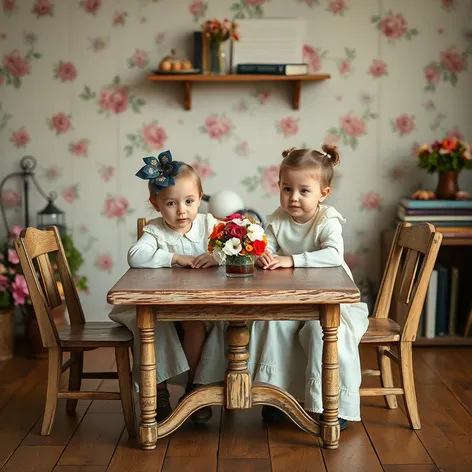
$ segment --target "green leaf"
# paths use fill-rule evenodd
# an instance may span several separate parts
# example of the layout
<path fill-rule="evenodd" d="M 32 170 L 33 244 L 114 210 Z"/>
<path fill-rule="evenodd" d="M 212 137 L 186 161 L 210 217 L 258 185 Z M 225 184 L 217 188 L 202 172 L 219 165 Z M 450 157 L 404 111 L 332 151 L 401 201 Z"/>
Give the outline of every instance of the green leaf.
<path fill-rule="evenodd" d="M 42 57 L 42 54 L 37 52 L 34 52 L 33 55 L 34 58 L 38 58 L 37 59 Z"/>
<path fill-rule="evenodd" d="M 14 77 L 13 78 L 13 84 L 16 89 L 19 89 L 21 84 L 21 80 L 20 77 L 16 76 Z"/>
<path fill-rule="evenodd" d="M 132 145 L 126 145 L 125 148 L 124 147 L 126 157 L 130 157 L 133 153 L 134 148 L 133 147 Z"/>
<path fill-rule="evenodd" d="M 450 76 L 450 81 L 453 86 L 457 86 L 456 85 L 458 81 L 458 77 L 456 73 L 451 73 Z"/>
<path fill-rule="evenodd" d="M 235 3 L 231 5 L 230 10 L 233 11 L 239 11 L 241 7 L 242 6 L 238 3 Z"/>
<path fill-rule="evenodd" d="M 120 83 L 120 77 L 117 75 L 116 75 L 113 80 L 113 84 L 115 85 L 119 85 Z"/>
<path fill-rule="evenodd" d="M 371 23 L 376 23 L 380 21 L 380 16 L 372 16 L 371 19 Z"/>

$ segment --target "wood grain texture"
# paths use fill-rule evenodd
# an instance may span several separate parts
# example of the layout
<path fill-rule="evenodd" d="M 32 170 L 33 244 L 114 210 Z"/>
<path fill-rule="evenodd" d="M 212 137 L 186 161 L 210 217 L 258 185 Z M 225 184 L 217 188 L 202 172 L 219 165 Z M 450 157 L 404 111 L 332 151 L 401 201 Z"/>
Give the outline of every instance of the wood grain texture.
<path fill-rule="evenodd" d="M 2 468 L 2 472 L 47 472 L 51 471 L 57 462 L 63 450 L 63 446 L 20 446 L 15 452 L 6 465 Z"/>
<path fill-rule="evenodd" d="M 227 278 L 223 267 L 213 267 L 201 270 L 180 268 L 158 269 L 129 269 L 108 293 L 107 302 L 116 305 L 171 305 L 194 304 L 245 305 L 294 304 L 356 303 L 360 300 L 359 291 L 342 267 L 298 269 L 283 269 L 272 271 L 257 269 L 251 278 Z"/>
<path fill-rule="evenodd" d="M 163 75 L 153 74 L 148 76 L 147 80 L 154 81 L 179 82 L 235 82 L 286 81 L 317 81 L 329 79 L 331 76 L 328 74 L 311 74 L 290 76 L 278 75 L 271 75 L 267 74 L 261 75 L 244 74 L 214 75 L 206 74 L 185 75 L 181 74 L 169 75 Z"/>
<path fill-rule="evenodd" d="M 132 334 L 126 327 L 120 326 L 114 322 L 88 322 L 84 324 L 66 326 L 58 332 L 61 345 L 66 351 L 69 347 L 73 348 L 78 347 L 103 347 L 126 346 L 131 346 L 133 338 Z"/>

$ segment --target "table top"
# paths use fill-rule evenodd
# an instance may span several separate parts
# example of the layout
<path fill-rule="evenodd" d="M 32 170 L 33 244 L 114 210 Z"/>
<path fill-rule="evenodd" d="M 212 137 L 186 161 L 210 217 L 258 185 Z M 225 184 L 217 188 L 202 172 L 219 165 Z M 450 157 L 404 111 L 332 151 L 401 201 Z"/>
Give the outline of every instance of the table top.
<path fill-rule="evenodd" d="M 254 276 L 245 278 L 230 278 L 226 276 L 224 267 L 215 267 L 203 269 L 173 268 L 147 269 L 129 269 L 110 290 L 107 297 L 108 303 L 115 305 L 171 305 L 194 304 L 242 305 L 295 304 L 324 304 L 355 303 L 360 301 L 359 290 L 343 268 L 340 266 L 327 268 L 305 268 L 266 270 L 256 268 Z"/>

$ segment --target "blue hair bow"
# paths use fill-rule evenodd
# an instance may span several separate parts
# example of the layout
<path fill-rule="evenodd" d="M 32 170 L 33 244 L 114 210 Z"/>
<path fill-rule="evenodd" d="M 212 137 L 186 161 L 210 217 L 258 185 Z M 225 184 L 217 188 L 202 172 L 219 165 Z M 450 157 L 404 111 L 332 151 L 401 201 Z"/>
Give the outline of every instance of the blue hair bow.
<path fill-rule="evenodd" d="M 146 165 L 141 168 L 135 175 L 142 179 L 151 181 L 157 192 L 171 185 L 175 185 L 175 181 L 173 177 L 176 175 L 183 163 L 178 161 L 172 161 L 172 157 L 171 152 L 168 150 L 159 154 L 157 158 L 153 156 L 142 158 Z"/>

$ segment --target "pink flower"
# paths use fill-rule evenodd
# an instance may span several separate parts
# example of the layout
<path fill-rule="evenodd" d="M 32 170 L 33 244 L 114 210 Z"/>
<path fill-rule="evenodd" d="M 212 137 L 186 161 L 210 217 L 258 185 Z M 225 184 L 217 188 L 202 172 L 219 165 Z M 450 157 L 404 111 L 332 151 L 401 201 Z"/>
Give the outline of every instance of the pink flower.
<path fill-rule="evenodd" d="M 413 116 L 410 116 L 406 114 L 401 114 L 403 115 L 398 116 L 395 121 L 395 128 L 397 132 L 401 135 L 405 135 L 409 134 L 415 129 L 414 118 Z"/>
<path fill-rule="evenodd" d="M 51 14 L 53 9 L 53 4 L 49 1 L 51 0 L 37 0 L 35 4 L 34 3 L 32 13 L 36 13 L 37 17 L 44 16 Z"/>
<path fill-rule="evenodd" d="M 110 86 L 101 90 L 99 99 L 98 103 L 101 108 L 106 111 L 111 111 L 116 114 L 124 112 L 128 106 L 128 89 L 124 86 Z"/>
<path fill-rule="evenodd" d="M 101 271 L 106 271 L 110 272 L 114 266 L 114 262 L 111 255 L 107 253 L 105 253 L 98 256 L 95 262 L 95 266 Z"/>
<path fill-rule="evenodd" d="M 63 62 L 61 61 L 58 66 L 56 72 L 56 76 L 60 78 L 62 82 L 70 81 L 72 82 L 77 76 L 77 70 L 75 66 L 70 62 Z"/>
<path fill-rule="evenodd" d="M 102 166 L 99 171 L 99 174 L 101 178 L 104 182 L 108 182 L 114 174 L 114 167 L 110 166 Z"/>
<path fill-rule="evenodd" d="M 439 83 L 440 79 L 440 75 L 441 73 L 439 68 L 435 64 L 431 63 L 423 69 L 424 73 L 425 79 L 428 83 L 436 84 Z"/>
<path fill-rule="evenodd" d="M 82 4 L 84 8 L 84 11 L 88 13 L 95 14 L 101 6 L 101 0 L 83 0 Z"/>
<path fill-rule="evenodd" d="M 464 140 L 464 136 L 463 135 L 458 128 L 454 128 L 447 134 L 447 138 L 452 139 L 450 138 L 455 138 L 458 140 Z"/>
<path fill-rule="evenodd" d="M 269 90 L 265 89 L 260 91 L 257 96 L 258 101 L 262 104 L 264 104 L 269 100 L 271 93 Z"/>
<path fill-rule="evenodd" d="M 309 64 L 310 72 L 315 73 L 321 70 L 321 58 L 317 50 L 308 45 L 303 45 L 303 60 Z"/>
<path fill-rule="evenodd" d="M 344 255 L 345 261 L 347 265 L 348 265 L 350 269 L 354 269 L 358 265 L 359 261 L 359 257 L 356 253 L 346 252 Z"/>
<path fill-rule="evenodd" d="M 124 12 L 115 12 L 112 23 L 115 26 L 120 25 L 124 25 L 125 21 L 125 16 Z"/>
<path fill-rule="evenodd" d="M 109 219 L 116 218 L 120 219 L 124 217 L 128 211 L 129 203 L 126 197 L 122 196 L 112 196 L 114 197 L 109 197 L 105 200 L 104 211 L 106 215 Z"/>
<path fill-rule="evenodd" d="M 15 0 L 3 0 L 3 10 L 5 13 L 10 12 L 12 12 L 16 7 Z"/>
<path fill-rule="evenodd" d="M 289 117 L 279 121 L 279 127 L 285 137 L 291 136 L 295 136 L 298 133 L 299 129 L 298 123 L 296 121 L 293 117 Z"/>
<path fill-rule="evenodd" d="M 20 77 L 24 76 L 29 73 L 30 68 L 29 63 L 25 58 L 23 58 L 18 50 L 15 50 L 8 55 L 5 55 L 3 59 L 3 63 L 9 73 L 13 76 Z"/>
<path fill-rule="evenodd" d="M 189 5 L 188 9 L 191 15 L 197 18 L 203 14 L 205 9 L 204 5 L 202 1 L 194 1 Z"/>
<path fill-rule="evenodd" d="M 62 194 L 64 200 L 68 203 L 73 203 L 78 197 L 77 191 L 77 187 L 76 186 L 73 186 L 63 189 Z"/>
<path fill-rule="evenodd" d="M 142 50 L 137 49 L 133 57 L 133 61 L 136 66 L 141 68 L 144 67 L 148 64 L 149 60 L 149 56 L 147 52 Z"/>
<path fill-rule="evenodd" d="M 163 148 L 168 137 L 164 129 L 153 122 L 148 124 L 143 126 L 142 133 L 143 139 L 146 145 L 149 149 L 153 149 L 158 150 Z"/>
<path fill-rule="evenodd" d="M 9 283 L 8 285 L 8 280 L 6 276 L 4 275 L 0 275 L 0 292 L 4 292 L 7 290 Z"/>
<path fill-rule="evenodd" d="M 386 75 L 387 75 L 387 64 L 384 62 L 380 60 L 373 60 L 368 73 L 372 75 L 374 77 L 380 77 Z"/>
<path fill-rule="evenodd" d="M 24 305 L 27 297 L 28 297 L 29 293 L 26 281 L 23 275 L 17 274 L 12 284 L 13 295 L 14 303 L 17 305 Z"/>
<path fill-rule="evenodd" d="M 343 60 L 338 64 L 338 68 L 341 75 L 343 76 L 347 76 L 351 71 L 351 61 L 347 59 L 344 60 Z"/>
<path fill-rule="evenodd" d="M 218 116 L 214 115 L 210 115 L 205 121 L 205 128 L 211 139 L 220 139 L 226 136 L 231 132 L 232 126 L 232 122 L 228 118 L 224 117 L 219 118 Z"/>
<path fill-rule="evenodd" d="M 367 210 L 374 210 L 379 208 L 381 203 L 381 198 L 379 194 L 374 192 L 368 192 L 362 195 L 362 207 Z"/>
<path fill-rule="evenodd" d="M 347 8 L 347 4 L 346 0 L 329 0 L 328 10 L 335 14 L 342 14 Z"/>
<path fill-rule="evenodd" d="M 442 52 L 441 53 L 441 62 L 446 69 L 451 72 L 455 73 L 459 73 L 467 69 L 467 61 L 466 57 L 458 53 L 455 47 L 452 47 Z"/>
<path fill-rule="evenodd" d="M 212 170 L 210 165 L 206 163 L 196 162 L 192 164 L 192 165 L 199 175 L 202 180 L 204 180 L 212 176 L 213 174 Z"/>
<path fill-rule="evenodd" d="M 340 141 L 340 136 L 336 134 L 329 134 L 324 138 L 323 143 L 332 146 L 338 146 Z"/>
<path fill-rule="evenodd" d="M 262 184 L 263 188 L 267 190 L 271 195 L 277 195 L 279 192 L 279 187 L 278 183 L 279 177 L 279 167 L 275 165 L 271 165 L 266 168 L 263 174 L 262 179 Z"/>
<path fill-rule="evenodd" d="M 402 14 L 398 14 L 396 15 L 391 15 L 381 20 L 380 25 L 381 32 L 389 39 L 398 39 L 404 36 L 407 31 L 407 22 Z"/>
<path fill-rule="evenodd" d="M 19 262 L 18 254 L 17 253 L 15 249 L 11 248 L 9 249 L 8 250 L 8 261 L 12 264 L 18 264 Z"/>
<path fill-rule="evenodd" d="M 69 147 L 70 150 L 73 156 L 87 156 L 88 152 L 88 145 L 87 141 L 83 140 L 79 140 L 74 143 L 71 143 Z"/>
<path fill-rule="evenodd" d="M 254 6 L 259 5 L 263 5 L 265 1 L 265 0 L 244 0 L 246 4 Z"/>
<path fill-rule="evenodd" d="M 235 219 L 241 220 L 245 218 L 244 217 L 242 214 L 238 213 L 234 213 L 225 217 L 224 221 L 229 222 L 227 221 L 231 221 Z"/>
<path fill-rule="evenodd" d="M 246 234 L 247 232 L 245 228 L 244 227 L 232 222 L 228 223 L 225 230 L 226 234 L 232 238 L 237 238 L 241 240 Z"/>
<path fill-rule="evenodd" d="M 58 113 L 51 118 L 51 126 L 55 129 L 56 133 L 57 134 L 61 134 L 67 132 L 71 127 L 71 122 L 69 118 L 66 114 L 62 113 Z"/>
<path fill-rule="evenodd" d="M 353 137 L 360 137 L 366 133 L 366 123 L 362 119 L 358 118 L 355 114 L 351 112 L 341 117 L 340 120 L 341 127 L 346 134 Z"/>
<path fill-rule="evenodd" d="M 10 228 L 9 233 L 13 238 L 15 238 L 19 237 L 20 234 L 23 229 L 23 227 L 19 225 L 14 225 Z"/>
<path fill-rule="evenodd" d="M 26 128 L 22 127 L 16 131 L 12 133 L 10 140 L 17 148 L 24 147 L 29 143 L 30 139 L 30 137 L 28 133 L 25 129 Z"/>
<path fill-rule="evenodd" d="M 54 180 L 59 177 L 60 177 L 61 173 L 61 169 L 60 169 L 56 166 L 52 166 L 48 168 L 47 167 L 45 174 L 46 178 L 50 180 Z"/>
<path fill-rule="evenodd" d="M 445 10 L 453 9 L 455 5 L 456 1 L 457 0 L 441 0 L 442 6 Z"/>
<path fill-rule="evenodd" d="M 6 209 L 7 208 L 15 208 L 21 205 L 21 195 L 17 192 L 13 190 L 5 190 L 2 194 L 2 202 Z"/>

